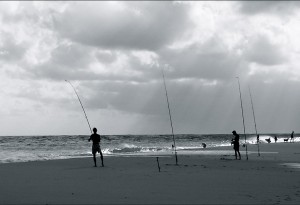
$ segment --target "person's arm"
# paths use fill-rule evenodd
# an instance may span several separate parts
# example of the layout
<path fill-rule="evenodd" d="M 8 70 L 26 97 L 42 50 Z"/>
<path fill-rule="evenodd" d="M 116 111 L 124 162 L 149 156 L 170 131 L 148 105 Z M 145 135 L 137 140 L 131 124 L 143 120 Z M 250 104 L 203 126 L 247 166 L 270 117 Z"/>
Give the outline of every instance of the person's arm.
<path fill-rule="evenodd" d="M 92 138 L 92 134 L 88 140 L 90 142 Z"/>

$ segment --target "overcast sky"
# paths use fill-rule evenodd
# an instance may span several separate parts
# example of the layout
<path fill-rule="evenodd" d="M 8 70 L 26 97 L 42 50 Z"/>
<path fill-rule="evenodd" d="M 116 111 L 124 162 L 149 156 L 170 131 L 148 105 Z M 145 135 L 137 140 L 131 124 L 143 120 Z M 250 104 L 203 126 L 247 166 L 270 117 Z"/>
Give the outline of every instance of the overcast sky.
<path fill-rule="evenodd" d="M 240 79 L 246 127 L 246 133 L 255 133 L 248 86 L 251 90 L 258 131 L 260 133 L 289 133 L 293 130 L 300 133 L 300 2 L 275 2 L 229 1 L 213 2 L 209 1 L 191 2 L 93 2 L 48 2 L 0 2 L 0 135 L 45 135 L 68 134 L 89 134 L 89 128 L 80 105 L 72 88 L 65 80 L 72 82 L 81 99 L 92 127 L 97 127 L 101 134 L 170 134 L 171 130 L 161 70 L 164 69 L 175 133 L 208 134 L 226 133 L 230 134 L 233 129 L 242 134 L 243 130 L 237 75 Z"/>

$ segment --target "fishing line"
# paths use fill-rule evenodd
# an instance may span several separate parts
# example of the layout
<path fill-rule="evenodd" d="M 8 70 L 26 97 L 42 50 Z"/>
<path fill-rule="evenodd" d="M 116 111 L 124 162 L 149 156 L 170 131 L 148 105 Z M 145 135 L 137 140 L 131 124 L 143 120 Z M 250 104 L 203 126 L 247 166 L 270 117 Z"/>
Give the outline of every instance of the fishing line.
<path fill-rule="evenodd" d="M 254 108 L 252 98 L 250 87 L 248 85 L 250 97 L 251 100 L 252 110 L 254 122 L 256 134 L 256 136 L 258 136 L 257 129 L 256 121 L 255 116 Z M 258 156 L 260 156 L 259 144 L 259 140 L 257 143 L 258 149 Z"/>
<path fill-rule="evenodd" d="M 242 113 L 243 125 L 245 140 L 246 153 L 246 157 L 248 161 L 247 143 L 246 140 L 245 126 L 244 117 L 243 106 L 242 101 L 242 97 L 241 93 L 240 84 L 239 77 L 236 77 L 238 81 L 239 89 L 240 98 L 241 108 Z"/>
<path fill-rule="evenodd" d="M 171 114 L 169 102 L 167 88 L 165 80 L 165 76 L 164 73 L 163 68 L 161 68 L 163 80 L 164 83 L 165 93 L 167 101 L 168 108 L 169 114 L 169 116 L 171 127 L 173 139 L 174 149 L 175 153 L 176 165 L 178 165 L 178 162 L 177 153 L 175 139 L 173 126 Z"/>
<path fill-rule="evenodd" d="M 91 132 L 92 133 L 93 133 L 91 127 L 86 113 L 82 103 L 78 94 L 76 91 L 76 90 L 73 85 L 72 85 L 70 81 L 66 80 L 65 81 L 70 84 L 74 91 L 77 96 L 78 99 L 83 111 L 88 124 L 89 128 Z"/>

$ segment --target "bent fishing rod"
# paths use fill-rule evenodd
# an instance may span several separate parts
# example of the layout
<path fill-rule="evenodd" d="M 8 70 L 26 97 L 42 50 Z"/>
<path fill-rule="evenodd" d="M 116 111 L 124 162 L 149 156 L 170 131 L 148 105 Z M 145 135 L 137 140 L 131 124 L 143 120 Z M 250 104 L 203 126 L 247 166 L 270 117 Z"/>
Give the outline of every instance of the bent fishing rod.
<path fill-rule="evenodd" d="M 252 109 L 253 116 L 255 128 L 256 136 L 258 136 L 257 128 L 256 123 L 255 115 L 253 103 L 252 98 L 250 87 L 248 85 L 250 97 L 251 101 Z M 257 143 L 258 149 L 258 156 L 260 156 L 259 144 L 259 140 Z"/>
<path fill-rule="evenodd" d="M 242 97 L 241 93 L 240 84 L 239 77 L 236 77 L 238 81 L 239 91 L 240 97 L 241 109 L 243 122 L 243 126 L 245 139 L 246 155 L 246 159 L 248 160 L 247 144 L 246 139 L 245 126 L 244 117 L 243 106 L 242 101 Z"/>
<path fill-rule="evenodd" d="M 168 108 L 169 114 L 169 116 L 171 127 L 173 139 L 174 149 L 175 153 L 176 165 L 178 165 L 178 162 L 177 153 L 175 139 L 173 126 L 171 114 L 169 102 L 167 88 L 165 80 L 165 76 L 164 73 L 163 68 L 161 68 L 163 80 L 164 83 L 165 93 L 167 101 Z"/>
<path fill-rule="evenodd" d="M 76 90 L 73 85 L 72 85 L 70 81 L 66 80 L 65 81 L 70 84 L 74 91 L 77 96 L 78 99 L 83 111 L 88 124 L 89 128 L 91 132 L 92 133 L 93 133 L 91 127 L 86 113 L 82 103 L 78 94 L 76 91 Z"/>

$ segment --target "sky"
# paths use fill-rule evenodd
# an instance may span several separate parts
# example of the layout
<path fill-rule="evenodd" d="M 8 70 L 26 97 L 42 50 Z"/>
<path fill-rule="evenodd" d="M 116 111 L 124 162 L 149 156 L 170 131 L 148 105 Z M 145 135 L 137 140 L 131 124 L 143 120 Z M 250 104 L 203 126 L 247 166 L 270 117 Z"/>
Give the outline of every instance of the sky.
<path fill-rule="evenodd" d="M 231 134 L 233 129 L 242 134 L 243 128 L 241 107 L 237 75 L 240 82 L 246 133 L 255 133 L 249 88 L 251 92 L 258 133 L 281 133 L 300 132 L 300 60 L 300 2 L 264 1 L 194 1 L 190 2 L 164 1 L 151 2 L 141 1 L 91 1 L 62 2 L 54 1 L 5 2 L 0 1 L 0 136 L 13 135 L 74 135 L 89 134 L 90 130 L 82 109 L 73 89 L 65 80 L 70 81 L 80 97 L 92 128 L 97 127 L 100 134 L 112 135 L 127 134 L 171 134 L 170 122 L 162 75 L 164 71 L 175 134 Z"/>

